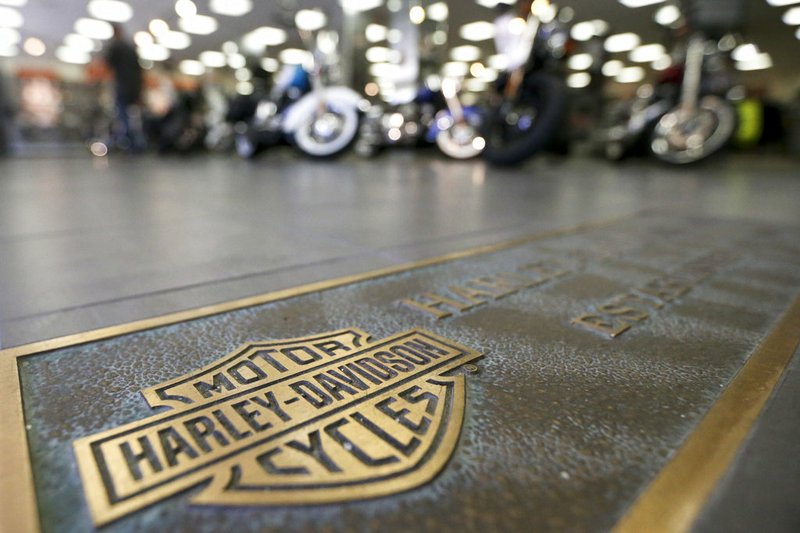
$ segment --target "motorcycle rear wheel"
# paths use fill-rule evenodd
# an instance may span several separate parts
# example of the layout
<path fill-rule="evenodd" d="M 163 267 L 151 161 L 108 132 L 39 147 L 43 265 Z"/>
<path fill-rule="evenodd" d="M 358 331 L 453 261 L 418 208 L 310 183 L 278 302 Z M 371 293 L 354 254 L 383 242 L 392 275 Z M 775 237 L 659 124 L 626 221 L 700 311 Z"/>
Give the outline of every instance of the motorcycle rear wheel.
<path fill-rule="evenodd" d="M 468 124 L 455 124 L 448 128 L 440 131 L 436 136 L 436 143 L 439 149 L 446 155 L 455 159 L 469 159 L 478 156 L 483 150 L 485 146 L 485 141 L 474 127 Z"/>
<path fill-rule="evenodd" d="M 358 133 L 359 123 L 359 114 L 356 108 L 347 104 L 336 105 L 330 101 L 324 114 L 312 113 L 294 135 L 294 141 L 298 148 L 306 154 L 315 157 L 328 157 L 336 155 L 344 151 L 355 139 Z M 323 129 L 319 121 L 327 121 Z"/>
<path fill-rule="evenodd" d="M 559 128 L 566 105 L 566 92 L 562 81 L 556 76 L 545 73 L 537 73 L 527 77 L 523 84 L 522 93 L 516 102 L 506 102 L 501 107 L 491 110 L 483 128 L 483 134 L 486 144 L 483 154 L 487 161 L 496 165 L 511 165 L 520 163 L 542 150 L 553 137 Z"/>
<path fill-rule="evenodd" d="M 672 164 L 691 164 L 707 158 L 721 150 L 733 136 L 736 126 L 736 113 L 732 105 L 721 97 L 710 95 L 702 98 L 698 104 L 697 109 L 691 112 L 686 112 L 678 108 L 672 110 L 664 115 L 656 125 L 651 138 L 650 149 L 654 156 L 663 161 Z"/>

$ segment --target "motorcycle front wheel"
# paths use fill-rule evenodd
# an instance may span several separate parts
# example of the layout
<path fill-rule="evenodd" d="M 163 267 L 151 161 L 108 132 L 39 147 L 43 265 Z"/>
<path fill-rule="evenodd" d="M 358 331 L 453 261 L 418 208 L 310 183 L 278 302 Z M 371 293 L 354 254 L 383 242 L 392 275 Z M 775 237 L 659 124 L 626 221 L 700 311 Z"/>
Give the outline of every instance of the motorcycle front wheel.
<path fill-rule="evenodd" d="M 329 102 L 324 111 L 311 113 L 294 134 L 294 142 L 301 151 L 313 157 L 326 157 L 333 156 L 345 150 L 353 141 L 358 133 L 359 119 L 358 111 L 355 107 L 346 104 L 338 105 Z"/>
<path fill-rule="evenodd" d="M 485 146 L 485 140 L 471 124 L 463 123 L 465 124 L 455 124 L 439 132 L 435 138 L 437 146 L 445 155 L 455 159 L 469 159 L 480 155 Z"/>
<path fill-rule="evenodd" d="M 566 106 L 566 92 L 562 82 L 558 77 L 545 73 L 537 73 L 526 77 L 519 98 L 512 102 L 505 101 L 498 107 L 490 111 L 484 124 L 483 135 L 486 144 L 483 154 L 488 162 L 498 165 L 511 165 L 520 163 L 544 148 L 557 132 Z"/>
<path fill-rule="evenodd" d="M 653 132 L 650 145 L 651 152 L 660 160 L 673 164 L 690 164 L 707 158 L 722 149 L 733 136 L 736 126 L 736 114 L 732 105 L 722 98 L 715 96 L 705 96 L 700 101 L 696 109 L 688 112 L 678 108 L 667 113 L 658 122 Z"/>

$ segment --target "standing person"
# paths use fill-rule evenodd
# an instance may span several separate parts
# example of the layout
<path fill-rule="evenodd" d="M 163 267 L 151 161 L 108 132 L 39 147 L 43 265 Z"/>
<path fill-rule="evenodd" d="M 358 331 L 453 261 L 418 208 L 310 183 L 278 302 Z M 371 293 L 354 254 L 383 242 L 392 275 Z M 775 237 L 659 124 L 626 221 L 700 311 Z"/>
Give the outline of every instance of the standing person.
<path fill-rule="evenodd" d="M 139 151 L 144 148 L 141 133 L 137 127 L 131 126 L 130 107 L 139 103 L 142 90 L 142 70 L 138 60 L 138 56 L 132 44 L 126 39 L 123 28 L 115 23 L 113 38 L 106 51 L 105 58 L 107 64 L 113 72 L 115 84 L 115 102 L 117 121 L 117 130 L 113 140 L 118 147 L 133 151 Z"/>

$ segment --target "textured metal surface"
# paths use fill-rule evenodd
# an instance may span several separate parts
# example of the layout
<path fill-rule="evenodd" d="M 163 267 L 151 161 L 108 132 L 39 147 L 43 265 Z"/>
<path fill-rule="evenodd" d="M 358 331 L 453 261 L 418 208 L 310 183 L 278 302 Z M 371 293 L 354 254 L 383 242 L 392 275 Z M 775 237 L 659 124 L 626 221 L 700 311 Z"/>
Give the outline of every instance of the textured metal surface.
<path fill-rule="evenodd" d="M 160 530 L 189 531 L 280 529 L 284 530 L 423 529 L 501 530 L 557 529 L 596 530 L 611 527 L 689 433 L 800 289 L 795 231 L 748 223 L 647 216 L 599 229 L 252 308 L 27 358 L 19 363 L 42 528 L 49 531 L 90 529 L 91 524 L 70 445 L 73 440 L 153 414 L 138 391 L 206 365 L 243 343 L 302 336 L 355 326 L 380 338 L 420 326 L 484 353 L 479 372 L 467 380 L 467 405 L 460 442 L 444 471 L 428 485 L 401 494 L 374 500 L 298 508 L 272 507 L 240 508 L 191 505 L 189 499 L 198 487 L 108 525 L 108 531 Z M 726 257 L 679 295 L 647 310 L 648 316 L 614 339 L 571 323 L 617 296 L 666 277 L 712 254 Z M 505 272 L 529 272 L 533 263 L 564 272 L 498 298 L 484 297 L 487 302 L 440 319 L 400 302 L 428 293 L 451 294 L 448 288 Z"/>

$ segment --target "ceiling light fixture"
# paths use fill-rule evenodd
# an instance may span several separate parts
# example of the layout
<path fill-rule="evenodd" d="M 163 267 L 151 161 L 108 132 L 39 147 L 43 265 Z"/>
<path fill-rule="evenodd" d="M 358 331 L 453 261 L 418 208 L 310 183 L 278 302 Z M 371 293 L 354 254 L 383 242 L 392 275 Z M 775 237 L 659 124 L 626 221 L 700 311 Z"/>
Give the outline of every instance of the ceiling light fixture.
<path fill-rule="evenodd" d="M 800 25 L 800 7 L 793 7 L 785 12 L 782 18 L 783 22 L 788 25 Z"/>
<path fill-rule="evenodd" d="M 744 71 L 750 71 L 763 70 L 772 67 L 773 63 L 770 54 L 763 52 L 764 53 L 759 53 L 755 56 L 745 61 L 738 61 L 735 66 L 737 70 Z"/>
<path fill-rule="evenodd" d="M 174 7 L 175 11 L 179 17 L 191 17 L 197 15 L 197 7 L 192 0 L 176 0 Z"/>
<path fill-rule="evenodd" d="M 591 67 L 594 58 L 591 54 L 587 53 L 579 53 L 581 54 L 576 54 L 570 57 L 567 62 L 568 67 L 572 70 L 585 70 Z"/>
<path fill-rule="evenodd" d="M 675 5 L 667 5 L 658 9 L 655 14 L 654 17 L 655 22 L 663 26 L 670 26 L 679 20 L 681 16 L 681 10 Z"/>
<path fill-rule="evenodd" d="M 594 37 L 604 36 L 608 30 L 608 23 L 600 19 L 596 19 L 594 20 L 580 22 L 574 25 L 571 30 L 570 34 L 572 38 L 578 41 L 587 41 Z"/>
<path fill-rule="evenodd" d="M 450 52 L 450 56 L 454 61 L 470 62 L 478 60 L 480 58 L 481 52 L 477 46 L 471 45 L 463 45 L 452 48 Z"/>
<path fill-rule="evenodd" d="M 327 22 L 327 17 L 323 12 L 317 9 L 302 9 L 297 12 L 295 16 L 295 23 L 298 29 L 306 31 L 316 31 L 323 28 Z"/>
<path fill-rule="evenodd" d="M 170 50 L 161 45 L 153 43 L 142 47 L 138 47 L 137 51 L 141 59 L 152 61 L 164 61 L 170 58 Z"/>
<path fill-rule="evenodd" d="M 209 4 L 209 8 L 211 12 L 221 15 L 234 17 L 238 16 L 242 16 L 252 11 L 253 5 L 251 0 L 211 0 Z"/>
<path fill-rule="evenodd" d="M 0 27 L 0 48 L 6 48 L 16 44 L 20 42 L 21 38 L 20 34 L 16 29 L 10 28 L 4 28 Z"/>
<path fill-rule="evenodd" d="M 120 23 L 129 21 L 133 16 L 133 9 L 128 3 L 118 0 L 91 0 L 87 6 L 88 13 L 93 17 L 97 19 Z"/>
<path fill-rule="evenodd" d="M 287 39 L 287 35 L 285 31 L 279 28 L 267 26 L 262 26 L 244 35 L 241 41 L 242 48 L 249 53 L 257 55 L 263 54 L 265 47 L 272 46 L 277 46 L 283 44 Z"/>
<path fill-rule="evenodd" d="M 0 27 L 17 28 L 21 27 L 24 23 L 24 19 L 20 12 L 13 8 L 9 7 L 0 7 Z"/>
<path fill-rule="evenodd" d="M 574 88 L 583 88 L 589 85 L 591 81 L 591 75 L 585 72 L 576 72 L 578 73 L 573 73 L 568 76 L 566 82 L 569 87 Z"/>
<path fill-rule="evenodd" d="M 494 25 L 487 21 L 476 21 L 463 25 L 459 30 L 459 34 L 463 39 L 476 42 L 490 39 L 494 37 Z"/>
<path fill-rule="evenodd" d="M 616 34 L 606 38 L 604 45 L 605 49 L 610 53 L 626 52 L 631 50 L 640 44 L 641 40 L 637 34 L 629 32 L 627 33 Z"/>
<path fill-rule="evenodd" d="M 652 44 L 640 45 L 630 52 L 629 59 L 634 62 L 643 63 L 648 63 L 656 60 L 666 54 L 666 50 L 663 45 L 656 43 Z"/>
<path fill-rule="evenodd" d="M 434 21 L 439 22 L 444 22 L 448 18 L 449 14 L 449 9 L 446 3 L 441 1 L 431 4 L 427 8 L 427 18 Z"/>
<path fill-rule="evenodd" d="M 350 14 L 368 11 L 383 5 L 383 0 L 338 0 L 344 12 Z"/>
<path fill-rule="evenodd" d="M 202 76 L 205 72 L 205 66 L 200 61 L 194 60 L 182 60 L 179 65 L 179 70 L 184 74 L 192 76 Z"/>
<path fill-rule="evenodd" d="M 218 22 L 213 17 L 202 15 L 193 15 L 195 16 L 179 18 L 178 23 L 179 27 L 185 32 L 200 35 L 207 35 L 215 32 L 218 28 Z"/>
<path fill-rule="evenodd" d="M 368 41 L 373 43 L 381 41 L 386 39 L 388 32 L 388 27 L 378 24 L 371 23 L 366 26 L 365 31 L 365 36 Z"/>
<path fill-rule="evenodd" d="M 113 35 L 113 28 L 111 24 L 105 21 L 87 18 L 80 18 L 75 23 L 74 27 L 76 32 L 92 39 L 103 40 L 110 39 Z"/>
<path fill-rule="evenodd" d="M 602 75 L 609 77 L 614 77 L 620 73 L 624 67 L 624 63 L 619 60 L 610 60 L 605 63 L 602 67 Z"/>
<path fill-rule="evenodd" d="M 666 0 L 619 0 L 620 3 L 625 6 L 631 8 L 636 8 L 648 6 L 662 3 Z"/>
<path fill-rule="evenodd" d="M 60 46 L 55 53 L 56 57 L 63 62 L 74 64 L 88 64 L 91 58 L 88 53 L 65 46 Z"/>
<path fill-rule="evenodd" d="M 619 83 L 635 83 L 640 81 L 644 78 L 645 72 L 643 68 L 638 66 L 633 66 L 624 68 L 616 75 L 615 80 Z"/>
<path fill-rule="evenodd" d="M 206 67 L 213 68 L 219 68 L 224 67 L 227 63 L 225 54 L 222 52 L 208 50 L 210 51 L 204 51 L 200 53 L 198 58 Z"/>
<path fill-rule="evenodd" d="M 43 41 L 35 37 L 30 37 L 24 41 L 23 48 L 27 54 L 36 57 L 42 56 L 46 51 L 46 47 Z"/>
<path fill-rule="evenodd" d="M 170 49 L 177 50 L 182 50 L 188 48 L 191 44 L 191 39 L 189 35 L 185 33 L 177 31 L 167 31 L 158 36 L 158 43 Z"/>
<path fill-rule="evenodd" d="M 95 48 L 95 44 L 93 40 L 83 35 L 72 33 L 64 37 L 64 45 L 72 49 L 88 53 L 92 52 Z"/>

